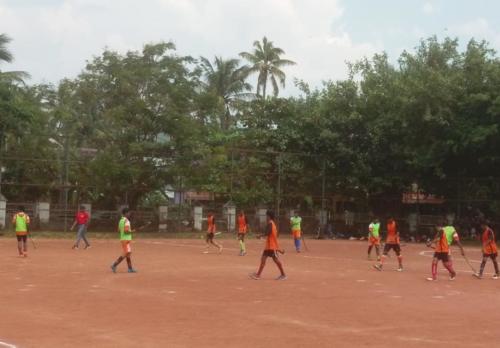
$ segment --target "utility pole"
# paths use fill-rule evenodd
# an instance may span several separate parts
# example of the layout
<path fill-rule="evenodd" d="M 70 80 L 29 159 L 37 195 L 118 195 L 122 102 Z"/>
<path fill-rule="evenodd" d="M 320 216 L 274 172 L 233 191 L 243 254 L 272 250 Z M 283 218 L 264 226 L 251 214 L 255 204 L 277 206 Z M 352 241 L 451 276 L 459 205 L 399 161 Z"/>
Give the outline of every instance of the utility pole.
<path fill-rule="evenodd" d="M 0 199 L 3 197 L 2 192 L 2 173 L 3 171 L 2 160 L 4 145 L 3 147 L 4 139 L 4 134 L 2 130 L 0 130 Z"/>
<path fill-rule="evenodd" d="M 278 226 L 278 232 L 280 229 L 280 212 L 281 192 L 281 172 L 282 168 L 281 164 L 282 158 L 280 152 L 277 157 L 278 167 L 278 171 L 277 190 L 276 211 L 276 215 Z"/>
<path fill-rule="evenodd" d="M 64 142 L 64 208 L 65 211 L 64 216 L 64 231 L 67 232 L 67 226 L 68 220 L 67 222 L 68 201 L 69 179 L 69 138 L 70 137 L 66 136 Z"/>
<path fill-rule="evenodd" d="M 322 228 L 326 225 L 327 215 L 325 210 L 326 208 L 325 196 L 326 186 L 326 160 L 327 159 L 323 158 L 322 165 L 322 188 L 321 209 L 321 215 L 320 220 L 321 218 L 320 224 Z"/>
<path fill-rule="evenodd" d="M 230 201 L 233 202 L 233 190 L 234 172 L 234 149 L 232 145 L 231 148 L 231 165 L 230 184 Z"/>

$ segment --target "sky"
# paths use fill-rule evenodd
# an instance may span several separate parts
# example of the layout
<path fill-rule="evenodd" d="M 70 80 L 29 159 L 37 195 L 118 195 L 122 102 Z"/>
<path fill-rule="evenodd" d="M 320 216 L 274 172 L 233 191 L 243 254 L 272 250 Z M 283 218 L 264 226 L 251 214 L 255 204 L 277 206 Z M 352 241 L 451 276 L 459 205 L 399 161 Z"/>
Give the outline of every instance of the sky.
<path fill-rule="evenodd" d="M 495 17 L 500 11 L 500 1 L 493 0 L 190 0 L 0 0 L 0 33 L 5 33 L 13 39 L 9 47 L 15 58 L 13 64 L 0 64 L 0 70 L 24 70 L 32 75 L 30 83 L 56 83 L 63 78 L 75 78 L 85 66 L 85 62 L 102 53 L 105 48 L 122 52 L 129 50 L 140 50 L 145 43 L 164 41 L 174 42 L 180 55 L 233 58 L 241 51 L 251 51 L 253 42 L 265 36 L 286 51 L 285 57 L 298 62 L 296 66 L 286 68 L 287 87 L 283 94 L 294 94 L 298 91 L 293 86 L 293 78 L 302 79 L 313 87 L 321 87 L 323 81 L 341 79 L 347 76 L 347 63 L 385 51 L 395 63 L 402 50 L 411 50 L 423 39 L 435 34 L 440 38 L 447 36 L 459 38 L 462 45 L 472 38 L 488 40 L 492 48 L 500 51 L 500 21 Z"/>

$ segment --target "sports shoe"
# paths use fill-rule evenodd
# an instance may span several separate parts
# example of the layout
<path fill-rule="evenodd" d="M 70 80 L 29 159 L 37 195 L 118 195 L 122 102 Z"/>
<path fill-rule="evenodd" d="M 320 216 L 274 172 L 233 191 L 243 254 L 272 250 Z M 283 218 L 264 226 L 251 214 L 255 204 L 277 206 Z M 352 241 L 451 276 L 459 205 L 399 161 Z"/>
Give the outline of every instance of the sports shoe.
<path fill-rule="evenodd" d="M 246 251 L 241 251 L 239 255 L 240 256 L 245 256 L 246 255 Z"/>
<path fill-rule="evenodd" d="M 430 277 L 426 278 L 427 281 L 436 281 L 437 279 Z"/>
<path fill-rule="evenodd" d="M 492 276 L 492 279 L 496 280 L 499 279 L 499 275 L 497 274 L 496 274 Z"/>
<path fill-rule="evenodd" d="M 482 275 L 478 273 L 473 273 L 473 276 L 477 278 L 478 279 L 482 279 Z"/>
<path fill-rule="evenodd" d="M 72 247 L 73 250 L 77 250 L 80 248 L 78 246 L 74 245 Z"/>
<path fill-rule="evenodd" d="M 398 272 L 402 272 L 403 271 L 403 267 L 399 267 L 397 270 Z"/>
<path fill-rule="evenodd" d="M 285 275 L 281 275 L 274 280 L 279 280 L 277 281 L 282 280 L 286 280 L 287 278 L 287 276 Z"/>
<path fill-rule="evenodd" d="M 128 273 L 137 273 L 137 270 L 132 268 L 129 268 L 128 271 Z"/>
<path fill-rule="evenodd" d="M 376 264 L 372 266 L 374 267 L 374 268 L 379 271 L 382 271 L 382 265 Z"/>
<path fill-rule="evenodd" d="M 449 279 L 450 281 L 454 281 L 456 278 L 456 274 L 452 274 L 454 275 L 450 275 Z"/>
<path fill-rule="evenodd" d="M 85 250 L 91 248 L 91 246 L 90 245 L 86 245 L 84 248 Z"/>
<path fill-rule="evenodd" d="M 259 280 L 261 279 L 260 276 L 255 273 L 251 273 L 250 275 L 249 273 L 249 277 L 254 280 Z"/>
<path fill-rule="evenodd" d="M 209 252 L 210 251 L 207 250 L 203 251 L 203 254 L 208 254 Z"/>
<path fill-rule="evenodd" d="M 223 247 L 221 246 L 219 249 L 218 253 L 219 252 L 220 255 L 223 251 Z"/>
<path fill-rule="evenodd" d="M 116 267 L 113 263 L 113 265 L 111 265 L 111 269 L 113 273 L 116 273 Z"/>

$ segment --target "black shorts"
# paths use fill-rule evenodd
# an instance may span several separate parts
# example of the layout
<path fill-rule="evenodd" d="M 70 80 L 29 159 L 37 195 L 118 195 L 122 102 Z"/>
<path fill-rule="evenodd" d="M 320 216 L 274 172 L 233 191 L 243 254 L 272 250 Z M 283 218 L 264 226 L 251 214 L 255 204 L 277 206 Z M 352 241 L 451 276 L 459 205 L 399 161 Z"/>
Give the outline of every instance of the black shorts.
<path fill-rule="evenodd" d="M 497 258 L 498 254 L 499 253 L 489 254 L 484 254 L 483 252 L 483 258 L 491 258 L 492 260 Z"/>
<path fill-rule="evenodd" d="M 400 244 L 388 244 L 386 243 L 384 247 L 383 254 L 385 255 L 389 254 L 388 253 L 391 249 L 395 252 L 397 256 L 400 256 L 401 251 Z"/>
<path fill-rule="evenodd" d="M 262 256 L 264 257 L 268 257 L 277 258 L 278 256 L 277 251 L 275 250 L 264 250 Z"/>
<path fill-rule="evenodd" d="M 17 239 L 17 241 L 21 242 L 21 241 L 25 243 L 27 242 L 27 235 L 16 235 Z"/>
<path fill-rule="evenodd" d="M 244 241 L 245 237 L 245 233 L 238 233 L 237 237 L 238 239 L 239 240 Z"/>
<path fill-rule="evenodd" d="M 449 253 L 447 252 L 435 252 L 434 254 L 434 258 L 438 259 L 436 260 L 441 260 L 443 262 L 448 262 L 449 260 Z"/>
<path fill-rule="evenodd" d="M 213 241 L 215 234 L 213 233 L 207 233 L 206 236 L 206 242 L 208 242 Z"/>

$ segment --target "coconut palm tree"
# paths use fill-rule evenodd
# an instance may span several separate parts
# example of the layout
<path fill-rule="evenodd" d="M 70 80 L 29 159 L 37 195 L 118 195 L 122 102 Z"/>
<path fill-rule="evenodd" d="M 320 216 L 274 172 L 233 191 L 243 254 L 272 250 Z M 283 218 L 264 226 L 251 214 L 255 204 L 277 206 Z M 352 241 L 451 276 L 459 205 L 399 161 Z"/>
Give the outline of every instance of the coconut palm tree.
<path fill-rule="evenodd" d="M 248 93 L 251 89 L 251 85 L 246 82 L 247 75 L 247 71 L 246 67 L 241 67 L 239 59 L 225 59 L 216 56 L 213 62 L 204 57 L 200 57 L 200 65 L 203 71 L 205 80 L 205 87 L 208 92 L 213 94 L 218 98 L 220 103 L 224 108 L 224 112 L 220 120 L 221 127 L 225 129 L 229 128 L 231 116 L 231 108 L 234 108 L 235 104 L 245 98 L 251 97 L 252 93 Z"/>
<path fill-rule="evenodd" d="M 13 56 L 6 46 L 12 40 L 5 34 L 0 34 L 0 63 L 5 62 L 10 64 L 13 60 Z M 2 72 L 0 69 L 0 81 L 17 82 L 23 82 L 23 79 L 29 78 L 29 74 L 25 72 L 21 71 L 16 71 Z"/>
<path fill-rule="evenodd" d="M 5 34 L 0 34 L 0 61 L 3 61 L 9 63 L 13 60 L 13 57 L 9 50 L 5 46 L 12 40 Z"/>
<path fill-rule="evenodd" d="M 274 96 L 277 96 L 279 92 L 278 82 L 284 89 L 285 85 L 285 74 L 281 68 L 285 66 L 293 65 L 297 64 L 290 60 L 280 58 L 285 52 L 280 47 L 275 47 L 272 41 L 270 41 L 265 37 L 263 37 L 262 41 L 256 41 L 253 43 L 254 49 L 252 52 L 244 52 L 240 53 L 240 56 L 245 59 L 252 65 L 248 67 L 248 73 L 258 73 L 257 88 L 257 94 L 259 95 L 262 88 L 262 98 L 266 98 L 267 84 L 269 80 L 272 85 Z"/>

